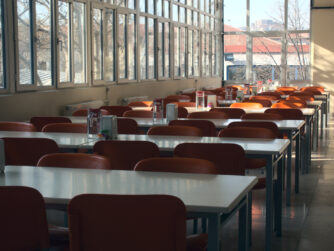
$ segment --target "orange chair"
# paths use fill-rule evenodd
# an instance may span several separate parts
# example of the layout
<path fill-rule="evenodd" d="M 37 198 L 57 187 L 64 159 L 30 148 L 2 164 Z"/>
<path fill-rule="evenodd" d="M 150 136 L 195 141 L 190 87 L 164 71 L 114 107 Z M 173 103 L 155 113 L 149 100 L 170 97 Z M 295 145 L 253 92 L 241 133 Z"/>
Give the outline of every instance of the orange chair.
<path fill-rule="evenodd" d="M 202 159 L 190 158 L 182 158 L 174 157 L 172 158 L 160 157 L 158 158 L 150 158 L 142 160 L 137 163 L 135 167 L 135 171 L 145 171 L 166 172 L 189 173 L 215 174 L 218 174 L 218 171 L 214 163 L 210 161 Z"/>
<path fill-rule="evenodd" d="M 247 113 L 249 114 L 245 114 L 240 118 L 243 120 L 283 120 L 283 116 L 279 114 L 269 113 Z"/>
<path fill-rule="evenodd" d="M 265 92 L 262 92 L 257 94 L 257 96 L 275 96 L 277 100 L 280 99 L 281 99 L 281 94 L 280 96 L 279 92 L 269 91 Z"/>
<path fill-rule="evenodd" d="M 175 104 L 179 107 L 196 107 L 196 102 L 172 102 L 172 104 Z"/>
<path fill-rule="evenodd" d="M 229 118 L 228 115 L 222 112 L 213 112 L 209 111 L 211 112 L 194 112 L 189 114 L 188 117 L 190 119 L 227 119 Z"/>
<path fill-rule="evenodd" d="M 307 92 L 312 94 L 313 95 L 321 95 L 322 93 L 323 92 L 319 90 L 314 88 L 301 88 L 301 92 Z"/>
<path fill-rule="evenodd" d="M 167 195 L 109 195 L 85 194 L 77 196 L 70 201 L 68 209 L 70 234 L 70 246 L 71 250 L 82 250 L 84 246 L 88 250 L 120 250 L 124 251 L 143 250 L 157 250 L 161 251 L 180 250 L 193 250 L 204 251 L 207 243 L 207 235 L 198 236 L 200 245 L 193 247 L 189 247 L 186 237 L 186 208 L 182 201 L 176 197 Z"/>
<path fill-rule="evenodd" d="M 295 103 L 294 100 L 284 100 L 284 101 L 276 103 L 271 106 L 273 108 L 303 108 L 307 107 L 307 106 L 306 102 L 303 102 L 303 100 L 295 100 Z"/>
<path fill-rule="evenodd" d="M 37 131 L 41 131 L 43 127 L 47 124 L 54 123 L 72 123 L 70 119 L 69 118 L 61 117 L 33 117 L 30 119 L 30 123 L 32 124 L 36 127 Z"/>
<path fill-rule="evenodd" d="M 133 101 L 135 102 L 131 102 L 127 105 L 130 107 L 152 107 L 153 101 Z"/>
<path fill-rule="evenodd" d="M 220 174 L 239 175 L 245 175 L 245 153 L 242 147 L 238 145 L 234 144 L 212 143 L 183 143 L 176 146 L 174 150 L 174 156 L 177 157 L 196 158 L 208 160 L 213 162 L 216 166 Z"/>
<path fill-rule="evenodd" d="M 141 133 L 138 127 L 138 125 L 136 121 L 132 119 L 128 118 L 118 118 L 117 120 L 117 124 L 118 134 L 139 134 Z"/>
<path fill-rule="evenodd" d="M 299 90 L 303 91 L 307 91 L 314 92 L 314 90 L 316 94 L 313 95 L 320 95 L 324 92 L 324 87 L 318 86 L 306 86 L 308 87 L 304 87 Z M 319 93 L 320 91 L 320 94 Z"/>
<path fill-rule="evenodd" d="M 200 137 L 203 136 L 202 133 L 201 129 L 197 128 L 198 127 L 179 125 L 171 125 L 169 126 L 155 126 L 150 128 L 147 133 L 149 135 L 160 135 L 179 136 L 196 136 Z"/>
<path fill-rule="evenodd" d="M 48 228 L 44 200 L 41 194 L 33 188 L 20 186 L 0 186 L 0 199 L 1 203 L 0 212 L 0 219 L 1 223 L 0 234 L 1 238 L 0 249 L 3 250 L 46 250 L 50 249 Z"/>
<path fill-rule="evenodd" d="M 154 143 L 146 141 L 100 141 L 95 144 L 93 148 L 93 152 L 99 154 L 108 158 L 112 169 L 121 170 L 132 170 L 137 162 L 143 159 L 154 157 L 159 157 L 160 155 L 159 148 Z"/>
<path fill-rule="evenodd" d="M 272 102 L 270 100 L 262 99 L 254 99 L 246 101 L 249 102 L 254 103 L 258 103 L 262 104 L 263 107 L 270 107 L 272 106 Z"/>
<path fill-rule="evenodd" d="M 76 153 L 50 153 L 52 154 L 47 154 L 41 157 L 38 161 L 37 166 L 48 167 L 59 167 L 72 168 L 93 169 L 111 169 L 110 164 L 108 159 L 103 156 L 94 154 Z"/>
<path fill-rule="evenodd" d="M 232 85 L 233 90 L 244 90 L 244 88 L 240 85 Z"/>
<path fill-rule="evenodd" d="M 53 123 L 45 125 L 42 129 L 42 132 L 55 132 L 72 133 L 87 133 L 87 124 L 73 123 Z"/>
<path fill-rule="evenodd" d="M 0 131 L 19 131 L 32 132 L 36 132 L 36 129 L 34 125 L 30 123 L 20 122 L 0 122 Z"/>
<path fill-rule="evenodd" d="M 227 128 L 243 127 L 258 128 L 265 128 L 270 130 L 274 133 L 276 138 L 280 137 L 280 133 L 278 128 L 276 124 L 272 122 L 268 121 L 240 121 L 236 122 L 233 122 L 229 124 Z"/>
<path fill-rule="evenodd" d="M 72 114 L 72 116 L 87 116 L 88 114 L 88 109 L 81 109 L 74 111 Z M 104 109 L 100 109 L 101 115 L 112 115 L 109 113 L 110 112 Z"/>
<path fill-rule="evenodd" d="M 213 108 L 209 111 L 212 112 L 222 112 L 226 114 L 227 114 L 229 119 L 239 119 L 244 113 L 245 115 L 245 111 L 243 109 L 235 108 Z"/>
<path fill-rule="evenodd" d="M 206 120 L 193 120 L 190 119 L 186 120 L 174 120 L 169 122 L 169 125 L 172 126 L 179 125 L 186 126 L 190 126 L 199 128 L 202 132 L 202 136 L 211 137 L 213 137 L 217 135 L 217 133 L 215 125 L 214 126 L 213 122 Z"/>
<path fill-rule="evenodd" d="M 137 118 L 135 117 L 142 118 L 152 118 L 153 116 L 153 111 L 137 110 L 130 110 L 125 112 L 124 111 L 123 117 L 132 117 Z"/>
<path fill-rule="evenodd" d="M 55 141 L 45 138 L 3 138 L 4 142 L 5 152 L 5 161 L 6 165 L 28 165 L 35 166 L 40 158 L 46 154 L 51 153 L 58 153 L 59 149 Z"/>
<path fill-rule="evenodd" d="M 298 109 L 287 109 L 275 108 L 271 108 L 273 109 L 268 109 L 264 112 L 267 113 L 271 113 L 278 114 L 282 116 L 284 120 L 305 120 L 305 118 L 302 112 Z"/>
<path fill-rule="evenodd" d="M 272 95 L 259 95 L 257 96 L 252 96 L 248 99 L 251 100 L 267 100 L 274 101 L 272 100 L 277 100 L 281 99 L 276 96 Z"/>
<path fill-rule="evenodd" d="M 110 114 L 111 115 L 116 115 L 118 117 L 122 117 L 125 112 L 128 111 L 132 110 L 131 107 L 127 106 L 101 106 L 100 109 L 102 109 L 107 110 Z"/>
<path fill-rule="evenodd" d="M 255 109 L 259 108 L 263 108 L 263 105 L 261 103 L 253 102 L 243 102 L 241 103 L 234 103 L 229 106 L 232 108 L 251 108 Z"/>
<path fill-rule="evenodd" d="M 291 96 L 287 97 L 287 99 L 285 100 L 292 101 L 314 101 L 314 97 L 310 95 L 302 95 L 300 96 Z"/>
<path fill-rule="evenodd" d="M 279 92 L 284 94 L 285 95 L 289 95 L 294 92 L 298 90 L 294 87 L 288 87 L 284 86 L 286 87 L 280 87 L 276 89 L 276 92 Z"/>

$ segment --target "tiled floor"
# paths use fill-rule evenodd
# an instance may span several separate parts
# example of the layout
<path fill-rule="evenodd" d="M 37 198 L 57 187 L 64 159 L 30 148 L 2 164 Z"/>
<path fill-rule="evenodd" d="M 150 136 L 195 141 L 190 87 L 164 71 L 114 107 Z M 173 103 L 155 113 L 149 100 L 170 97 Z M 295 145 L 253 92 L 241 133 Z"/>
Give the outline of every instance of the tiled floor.
<path fill-rule="evenodd" d="M 325 251 L 334 250 L 334 152 L 334 121 L 329 123 L 328 127 L 325 131 L 324 138 L 319 143 L 319 147 L 318 151 L 312 153 L 312 163 L 310 172 L 300 176 L 300 194 L 292 193 L 292 203 L 291 207 L 283 206 L 283 228 L 282 237 L 273 236 L 273 251 Z M 252 251 L 264 250 L 265 195 L 265 191 L 257 191 L 253 193 L 253 206 Z M 222 250 L 237 250 L 237 219 L 236 217 L 223 227 L 222 240 Z M 283 203 L 285 202 L 285 198 L 283 198 Z"/>

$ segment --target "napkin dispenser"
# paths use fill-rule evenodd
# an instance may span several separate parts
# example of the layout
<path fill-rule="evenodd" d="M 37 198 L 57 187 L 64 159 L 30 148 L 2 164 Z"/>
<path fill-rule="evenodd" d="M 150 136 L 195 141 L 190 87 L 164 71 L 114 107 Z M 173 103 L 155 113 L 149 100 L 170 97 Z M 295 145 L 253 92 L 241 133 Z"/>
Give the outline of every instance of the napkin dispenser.
<path fill-rule="evenodd" d="M 1 138 L 0 141 L 0 174 L 3 174 L 5 169 L 5 153 L 4 142 Z"/>
<path fill-rule="evenodd" d="M 100 128 L 100 134 L 104 139 L 109 140 L 117 139 L 118 132 L 117 121 L 117 116 L 111 115 L 109 116 L 105 116 L 101 117 Z"/>
<path fill-rule="evenodd" d="M 168 122 L 174 120 L 176 120 L 178 117 L 178 112 L 177 105 L 175 104 L 171 104 L 171 103 L 166 105 L 166 118 Z"/>

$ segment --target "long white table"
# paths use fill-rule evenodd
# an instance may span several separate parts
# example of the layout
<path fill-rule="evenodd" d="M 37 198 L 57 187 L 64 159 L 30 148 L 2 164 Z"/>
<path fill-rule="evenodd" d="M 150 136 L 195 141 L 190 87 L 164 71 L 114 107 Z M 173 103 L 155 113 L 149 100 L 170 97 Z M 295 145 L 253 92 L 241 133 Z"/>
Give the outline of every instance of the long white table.
<path fill-rule="evenodd" d="M 128 194 L 132 195 L 149 194 L 166 194 L 175 196 L 181 199 L 186 206 L 187 212 L 189 216 L 208 217 L 208 232 L 209 236 L 208 251 L 219 251 L 220 225 L 220 217 L 223 215 L 228 215 L 239 211 L 239 250 L 248 250 L 247 231 L 247 208 L 248 194 L 257 182 L 257 178 L 248 176 L 237 176 L 170 173 L 126 171 L 110 170 L 97 170 L 41 167 L 27 166 L 6 166 L 4 175 L 0 175 L 0 186 L 26 186 L 36 188 L 43 196 L 47 204 L 58 205 L 67 205 L 74 196 L 85 193 L 106 194 Z"/>

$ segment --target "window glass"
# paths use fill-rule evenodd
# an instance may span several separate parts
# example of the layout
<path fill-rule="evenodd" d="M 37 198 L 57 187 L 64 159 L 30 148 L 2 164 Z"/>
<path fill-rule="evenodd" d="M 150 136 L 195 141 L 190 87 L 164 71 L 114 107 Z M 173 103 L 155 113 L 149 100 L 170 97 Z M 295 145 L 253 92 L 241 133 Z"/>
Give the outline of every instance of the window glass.
<path fill-rule="evenodd" d="M 112 9 L 106 9 L 105 13 L 106 25 L 106 33 L 104 47 L 104 79 L 107 81 L 113 81 L 115 80 L 114 73 L 114 43 L 115 38 L 114 25 L 114 10 Z"/>
<path fill-rule="evenodd" d="M 145 6 L 146 0 L 139 0 L 139 8 L 141 12 L 145 12 L 146 11 Z"/>
<path fill-rule="evenodd" d="M 59 63 L 59 72 L 60 82 L 71 82 L 71 70 L 70 65 L 71 61 L 70 46 L 70 4 L 65 2 L 59 1 L 58 4 L 58 41 Z"/>
<path fill-rule="evenodd" d="M 288 29 L 291 30 L 306 30 L 310 29 L 310 0 L 289 0 L 288 3 Z"/>
<path fill-rule="evenodd" d="M 118 19 L 118 25 L 119 29 L 118 34 L 118 43 L 119 47 L 118 49 L 119 73 L 119 77 L 120 79 L 124 79 L 127 78 L 127 71 L 126 67 L 127 63 L 127 56 L 126 52 L 127 48 L 126 43 L 126 35 L 127 31 L 126 26 L 126 15 L 122 14 L 119 14 Z"/>
<path fill-rule="evenodd" d="M 180 76 L 180 64 L 179 41 L 180 40 L 179 35 L 179 27 L 174 27 L 174 75 L 176 76 Z"/>
<path fill-rule="evenodd" d="M 3 6 L 1 2 L 0 4 L 0 88 L 4 88 L 5 86 L 5 81 L 4 64 L 5 60 L 4 59 L 4 44 L 3 40 L 4 36 L 3 28 Z"/>
<path fill-rule="evenodd" d="M 100 9 L 93 9 L 93 16 L 92 31 L 93 61 L 93 76 L 94 80 L 102 80 L 103 78 L 102 71 L 103 67 L 102 52 L 102 22 L 102 10 Z"/>
<path fill-rule="evenodd" d="M 154 23 L 154 19 L 152 18 L 148 18 L 148 32 L 147 36 L 148 40 L 147 43 L 148 49 L 147 47 L 148 55 L 148 78 L 150 79 L 154 79 L 155 77 L 155 53 L 154 55 L 155 47 L 155 40 Z"/>
<path fill-rule="evenodd" d="M 139 37 L 140 55 L 140 73 L 141 79 L 146 79 L 147 74 L 146 73 L 146 60 L 147 56 L 146 45 L 147 44 L 146 39 L 146 17 L 141 16 L 139 19 Z"/>
<path fill-rule="evenodd" d="M 148 13 L 154 15 L 154 5 L 155 1 L 153 0 L 147 0 L 148 4 Z"/>
<path fill-rule="evenodd" d="M 193 66 L 193 35 L 194 31 L 193 30 L 189 30 L 188 35 L 188 74 L 189 76 L 193 76 L 194 75 Z"/>
<path fill-rule="evenodd" d="M 169 18 L 169 9 L 170 3 L 169 2 L 165 0 L 164 3 L 164 16 L 165 18 Z"/>
<path fill-rule="evenodd" d="M 156 9 L 157 13 L 155 13 L 159 16 L 162 16 L 162 0 L 156 0 Z"/>
<path fill-rule="evenodd" d="M 174 4 L 173 5 L 173 21 L 178 22 L 179 21 L 178 12 L 178 6 Z"/>
<path fill-rule="evenodd" d="M 129 14 L 128 33 L 128 56 L 129 60 L 128 69 L 129 79 L 132 80 L 136 79 L 136 53 L 137 49 L 136 38 L 136 15 L 134 14 Z"/>
<path fill-rule="evenodd" d="M 194 30 L 193 35 L 193 75 L 195 76 L 199 76 L 200 62 L 199 55 L 200 57 L 200 33 L 198 30 Z"/>
<path fill-rule="evenodd" d="M 246 5 L 247 1 L 245 0 L 224 0 L 224 22 L 225 30 L 227 27 L 229 31 L 233 29 L 238 30 L 246 30 L 246 25 L 247 9 Z"/>

